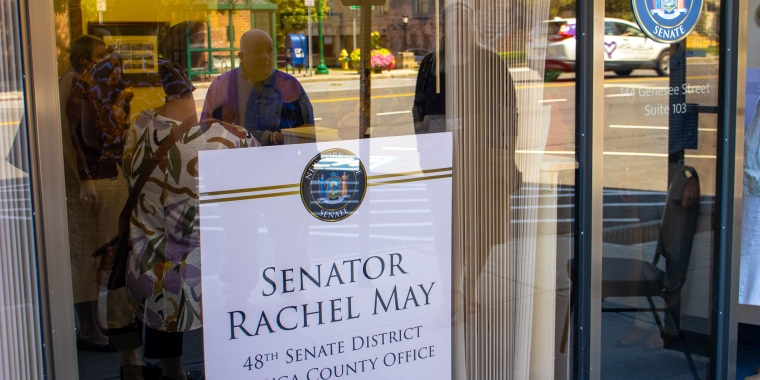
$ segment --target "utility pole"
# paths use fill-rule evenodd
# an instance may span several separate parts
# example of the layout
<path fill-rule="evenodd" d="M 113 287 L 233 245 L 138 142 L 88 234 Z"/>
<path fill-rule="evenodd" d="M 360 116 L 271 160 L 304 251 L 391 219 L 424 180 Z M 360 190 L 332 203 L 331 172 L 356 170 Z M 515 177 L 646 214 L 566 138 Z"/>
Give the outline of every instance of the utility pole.
<path fill-rule="evenodd" d="M 353 28 L 352 32 L 353 42 L 353 47 L 352 51 L 357 49 L 356 25 L 356 11 L 358 7 L 355 6 L 351 6 L 352 13 L 353 19 Z"/>
<path fill-rule="evenodd" d="M 308 20 L 308 75 L 311 76 L 313 75 L 313 61 L 312 38 L 312 28 L 311 9 L 314 5 L 314 0 L 305 0 L 305 5 L 307 6 L 308 12 L 307 18 Z"/>
<path fill-rule="evenodd" d="M 371 47 L 371 32 L 372 7 L 384 5 L 386 0 L 340 0 L 344 6 L 356 6 L 360 8 L 361 32 L 361 40 L 360 53 L 361 57 L 359 70 L 360 74 L 360 99 L 359 138 L 366 138 L 370 137 L 368 133 L 370 125 L 371 105 L 371 84 L 370 69 Z"/>
<path fill-rule="evenodd" d="M 407 26 L 409 19 L 409 18 L 405 13 L 402 18 L 404 33 L 403 47 L 403 51 L 406 52 L 407 48 Z"/>
<path fill-rule="evenodd" d="M 324 40 L 322 24 L 322 0 L 318 0 L 317 4 L 318 22 L 319 45 L 320 55 L 320 63 L 316 70 L 316 74 L 329 74 L 329 71 L 324 61 Z"/>

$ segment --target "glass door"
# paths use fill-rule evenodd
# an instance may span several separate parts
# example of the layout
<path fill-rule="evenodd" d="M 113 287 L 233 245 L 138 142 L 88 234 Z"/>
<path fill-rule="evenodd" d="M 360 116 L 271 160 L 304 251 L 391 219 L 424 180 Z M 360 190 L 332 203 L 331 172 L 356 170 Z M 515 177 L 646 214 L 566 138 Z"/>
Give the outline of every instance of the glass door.
<path fill-rule="evenodd" d="M 710 377 L 714 342 L 712 306 L 715 298 L 715 228 L 717 224 L 716 181 L 719 97 L 719 2 L 707 0 L 701 8 L 697 2 L 634 2 L 639 8 L 621 10 L 608 8 L 606 13 L 604 45 L 595 54 L 604 55 L 604 115 L 602 264 L 601 305 L 591 305 L 601 309 L 601 378 L 705 379 Z M 674 43 L 680 28 L 688 33 L 688 37 Z M 669 27 L 676 19 L 684 23 L 678 27 Z"/>
<path fill-rule="evenodd" d="M 568 270 L 575 244 L 575 120 L 576 3 L 505 1 L 350 1 L 307 4 L 263 1 L 253 4 L 144 1 L 75 7 L 57 0 L 62 147 L 66 181 L 67 218 L 72 295 L 77 362 L 80 378 L 271 378 L 326 379 L 351 374 L 375 378 L 566 379 L 574 376 L 573 298 Z"/>

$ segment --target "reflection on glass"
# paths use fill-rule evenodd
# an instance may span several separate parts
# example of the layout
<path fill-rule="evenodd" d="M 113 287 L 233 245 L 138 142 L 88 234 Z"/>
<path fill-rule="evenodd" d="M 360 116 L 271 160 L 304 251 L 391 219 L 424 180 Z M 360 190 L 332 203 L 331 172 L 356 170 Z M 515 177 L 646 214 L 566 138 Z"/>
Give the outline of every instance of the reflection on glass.
<path fill-rule="evenodd" d="M 444 339 L 438 350 L 455 373 L 481 379 L 569 377 L 572 302 L 566 263 L 571 259 L 574 185 L 574 5 L 554 7 L 546 0 L 531 3 L 416 0 L 362 9 L 323 0 L 311 8 L 311 31 L 306 6 L 266 1 L 242 4 L 140 2 L 111 4 L 102 13 L 57 2 L 61 66 L 69 65 L 60 80 L 70 242 L 80 377 L 197 379 L 232 355 L 201 339 L 214 329 L 208 322 L 223 318 L 242 342 L 262 330 L 276 335 L 263 350 L 279 350 L 279 358 L 253 355 L 248 364 L 234 362 L 235 370 L 252 369 L 260 362 L 282 360 L 293 344 L 313 346 L 327 342 L 297 338 L 289 326 L 320 331 L 323 314 L 311 314 L 321 301 L 306 295 L 312 283 L 344 302 L 330 318 L 355 319 L 350 308 L 372 304 L 374 288 L 391 283 L 390 275 L 420 280 L 397 294 L 405 308 L 425 307 L 429 296 L 446 300 L 403 323 L 420 322 L 419 339 Z M 346 210 L 323 208 L 331 202 L 354 202 L 356 172 L 322 170 L 311 183 L 317 194 L 308 220 L 293 216 L 304 212 L 281 168 L 341 145 L 351 146 L 368 180 L 359 212 L 327 223 L 320 219 Z M 110 290 L 120 258 L 117 235 L 126 231 L 132 246 L 126 257 L 125 287 Z M 340 333 L 362 337 L 382 330 L 368 317 L 342 325 Z M 299 291 L 288 294 L 288 269 L 297 275 Z M 214 181 L 239 181 L 241 189 L 214 188 Z M 261 311 L 276 310 L 267 324 L 249 310 Z M 237 153 L 258 157 L 254 164 L 234 162 Z M 226 225 L 224 218 L 245 215 L 246 224 Z M 319 75 L 308 64 L 325 63 L 330 73 Z M 203 312 L 211 304 L 231 309 L 212 315 Z M 351 301 L 344 297 L 345 288 L 362 295 Z M 390 316 L 385 327 L 402 328 Z M 388 378 L 394 373 L 377 370 L 377 377 Z M 325 156 L 320 168 L 339 158 Z M 287 317 L 294 309 L 302 318 Z M 200 170 L 214 162 L 214 170 Z"/>
<path fill-rule="evenodd" d="M 14 376 L 41 377 L 44 370 L 44 360 L 40 343 L 43 339 L 42 327 L 38 317 L 42 314 L 39 296 L 45 292 L 37 288 L 40 283 L 36 239 L 36 203 L 33 203 L 30 144 L 30 127 L 28 123 L 26 104 L 29 99 L 25 90 L 28 76 L 24 63 L 26 55 L 23 41 L 20 15 L 24 6 L 15 1 L 5 1 L 0 8 L 0 19 L 4 21 L 0 27 L 0 125 L 0 146 L 4 154 L 0 162 L 0 238 L 3 248 L 0 258 L 0 275 L 3 285 L 0 291 L 0 333 L 3 337 L 0 350 L 3 364 L 0 377 Z"/>
<path fill-rule="evenodd" d="M 697 31 L 680 43 L 672 45 L 658 43 L 644 36 L 629 14 L 607 14 L 618 18 L 605 18 L 605 57 L 605 85 L 603 266 L 602 303 L 602 377 L 607 378 L 706 378 L 710 362 L 713 240 L 717 122 L 717 41 L 714 27 L 715 11 L 703 10 Z"/>
<path fill-rule="evenodd" d="M 265 31 L 253 29 L 243 34 L 240 41 L 240 67 L 221 75 L 209 86 L 201 115 L 202 120 L 211 117 L 227 122 L 243 126 L 263 145 L 282 145 L 285 141 L 282 129 L 312 126 L 314 124 L 312 107 L 308 97 L 298 81 L 290 75 L 273 68 L 274 61 L 273 40 Z"/>

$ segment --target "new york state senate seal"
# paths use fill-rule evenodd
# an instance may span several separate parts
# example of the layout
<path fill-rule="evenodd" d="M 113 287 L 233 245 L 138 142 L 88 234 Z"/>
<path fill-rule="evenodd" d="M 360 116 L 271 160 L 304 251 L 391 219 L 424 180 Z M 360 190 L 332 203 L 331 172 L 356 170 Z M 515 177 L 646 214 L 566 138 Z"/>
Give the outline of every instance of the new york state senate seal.
<path fill-rule="evenodd" d="M 334 148 L 323 151 L 312 158 L 306 167 L 302 175 L 300 187 L 300 192 L 303 203 L 307 210 L 317 219 L 328 222 L 336 222 L 347 218 L 355 212 L 361 204 L 366 193 L 367 183 L 364 166 L 358 156 L 345 149 Z"/>
<path fill-rule="evenodd" d="M 657 42 L 670 44 L 679 42 L 688 36 L 697 24 L 701 13 L 703 0 L 632 0 L 633 13 L 639 25 L 648 36 Z"/>

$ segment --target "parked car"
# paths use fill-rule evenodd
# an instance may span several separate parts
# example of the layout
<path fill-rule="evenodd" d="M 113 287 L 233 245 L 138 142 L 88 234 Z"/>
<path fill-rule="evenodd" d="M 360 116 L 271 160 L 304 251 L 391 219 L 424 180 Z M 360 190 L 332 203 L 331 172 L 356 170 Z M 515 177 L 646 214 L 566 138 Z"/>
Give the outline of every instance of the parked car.
<path fill-rule="evenodd" d="M 617 75 L 626 76 L 636 69 L 652 69 L 662 76 L 670 75 L 670 45 L 657 42 L 646 36 L 635 23 L 619 19 L 605 18 L 604 22 L 605 28 L 604 44 L 603 49 L 605 61 L 605 71 L 614 71 Z M 555 18 L 544 22 L 531 31 L 526 48 L 529 66 L 535 70 L 540 67 L 539 62 L 542 56 L 542 49 L 546 49 L 544 70 L 548 73 L 553 71 L 557 73 L 574 71 L 576 62 L 576 19 Z"/>

